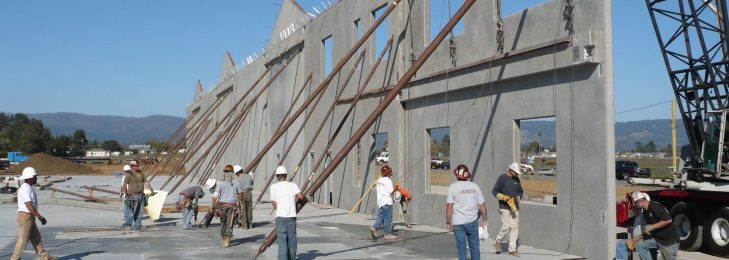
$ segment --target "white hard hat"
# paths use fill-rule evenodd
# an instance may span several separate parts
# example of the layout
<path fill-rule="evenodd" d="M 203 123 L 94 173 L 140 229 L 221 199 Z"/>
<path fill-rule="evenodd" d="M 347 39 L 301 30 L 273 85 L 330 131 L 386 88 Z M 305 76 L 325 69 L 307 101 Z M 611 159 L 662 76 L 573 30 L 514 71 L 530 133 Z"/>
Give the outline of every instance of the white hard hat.
<path fill-rule="evenodd" d="M 281 165 L 276 168 L 275 173 L 277 175 L 283 175 L 288 174 L 288 172 L 286 168 L 286 167 Z"/>
<path fill-rule="evenodd" d="M 402 198 L 402 194 L 401 192 L 396 190 L 393 195 L 395 201 L 400 201 Z"/>
<path fill-rule="evenodd" d="M 124 165 L 123 167 L 123 171 L 130 171 L 132 170 L 130 165 Z"/>
<path fill-rule="evenodd" d="M 514 162 L 509 165 L 509 169 L 515 172 L 520 175 L 522 174 L 521 167 L 520 163 Z"/>
<path fill-rule="evenodd" d="M 635 202 L 642 199 L 646 199 L 646 200 L 650 201 L 650 198 L 648 194 L 639 191 L 635 191 L 631 194 L 631 198 L 633 202 Z"/>
<path fill-rule="evenodd" d="M 36 170 L 32 167 L 26 167 L 22 172 L 22 174 L 20 178 L 19 179 L 21 180 L 30 179 L 36 176 L 37 176 L 37 174 Z"/>
<path fill-rule="evenodd" d="M 233 172 L 237 174 L 239 172 L 243 169 L 240 165 L 234 165 L 233 167 L 234 171 Z"/>
<path fill-rule="evenodd" d="M 216 184 L 216 180 L 214 179 L 208 179 L 206 182 L 206 188 L 208 189 L 212 189 Z"/>
<path fill-rule="evenodd" d="M 254 173 L 252 171 L 248 173 L 252 178 L 254 175 Z"/>

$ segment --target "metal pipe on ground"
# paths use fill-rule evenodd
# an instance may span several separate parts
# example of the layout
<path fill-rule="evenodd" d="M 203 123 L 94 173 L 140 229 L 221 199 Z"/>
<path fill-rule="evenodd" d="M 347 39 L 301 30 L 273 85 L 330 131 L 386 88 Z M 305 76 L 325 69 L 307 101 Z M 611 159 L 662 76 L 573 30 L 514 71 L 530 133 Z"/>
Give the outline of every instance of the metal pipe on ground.
<path fill-rule="evenodd" d="M 389 6 L 388 8 L 363 35 L 359 40 L 340 60 L 325 79 L 320 84 L 305 102 L 287 122 L 280 127 L 283 129 L 288 129 L 298 118 L 305 109 L 311 103 L 315 96 L 318 96 L 328 86 L 335 76 L 364 44 L 375 31 L 394 10 L 401 0 L 394 0 Z M 274 133 L 269 141 L 245 169 L 244 172 L 249 172 L 256 168 L 258 164 L 265 155 L 271 148 L 283 135 L 284 131 Z"/>
<path fill-rule="evenodd" d="M 350 71 L 347 76 L 341 89 L 337 92 L 333 102 L 329 109 L 322 118 L 323 119 L 319 126 L 314 132 L 310 144 L 304 151 L 307 151 L 310 149 L 313 144 L 313 140 L 320 134 L 327 121 L 327 119 L 333 111 L 336 106 L 336 101 L 341 97 L 349 82 L 359 66 L 361 62 L 364 58 L 366 53 L 366 48 L 363 48 L 363 50 Z M 275 177 L 274 173 L 270 173 L 272 174 L 266 175 L 269 177 L 264 187 L 260 193 L 256 201 L 253 205 L 253 209 L 259 203 L 263 195 L 270 185 Z M 279 160 L 277 164 L 280 165 L 287 157 L 296 140 L 295 138 L 286 150 L 283 156 Z M 304 122 L 302 124 L 301 129 L 304 128 L 316 107 L 313 107 L 311 111 L 307 115 Z M 324 96 L 320 95 L 316 103 Z M 294 171 L 297 172 L 301 168 L 297 167 Z M 278 128 L 276 132 L 284 130 L 282 130 Z M 298 139 L 298 132 L 296 136 Z M 304 154 L 305 157 L 306 152 Z"/>
<path fill-rule="evenodd" d="M 360 139 L 365 135 L 367 131 L 381 115 L 398 94 L 409 82 L 418 70 L 423 65 L 436 49 L 443 41 L 448 34 L 462 18 L 473 5 L 476 0 L 465 0 L 462 6 L 449 21 L 446 25 L 407 71 L 381 103 L 375 109 L 348 141 L 312 185 L 309 189 L 304 192 L 305 196 L 310 197 L 319 189 L 324 182 L 334 171 Z M 261 255 L 275 240 L 277 236 L 275 228 L 266 238 L 263 243 L 259 248 L 257 256 Z M 297 213 L 305 206 L 304 202 L 297 207 Z"/>
<path fill-rule="evenodd" d="M 377 67 L 388 51 L 392 46 L 393 39 L 391 38 L 383 49 L 376 64 L 375 64 L 362 85 L 358 90 L 353 101 L 349 106 L 347 111 L 341 120 L 337 127 L 335 131 L 332 135 L 326 146 L 322 151 L 329 151 L 333 144 L 336 138 L 346 122 L 349 116 L 355 107 L 366 87 L 376 71 Z M 305 190 L 308 185 L 313 177 L 314 174 L 326 157 L 327 153 L 322 153 L 317 160 L 315 164 L 305 182 L 301 190 Z M 312 140 L 310 146 L 305 150 L 308 151 L 313 145 L 315 140 Z M 339 98 L 336 98 L 332 109 L 337 103 Z M 303 163 L 303 159 L 299 163 Z M 295 174 L 291 179 L 292 181 Z"/>
<path fill-rule="evenodd" d="M 122 194 L 120 192 L 116 191 L 114 191 L 97 187 L 93 186 L 92 187 L 86 186 L 84 186 L 80 187 L 86 189 L 90 190 L 103 192 L 116 195 Z"/>

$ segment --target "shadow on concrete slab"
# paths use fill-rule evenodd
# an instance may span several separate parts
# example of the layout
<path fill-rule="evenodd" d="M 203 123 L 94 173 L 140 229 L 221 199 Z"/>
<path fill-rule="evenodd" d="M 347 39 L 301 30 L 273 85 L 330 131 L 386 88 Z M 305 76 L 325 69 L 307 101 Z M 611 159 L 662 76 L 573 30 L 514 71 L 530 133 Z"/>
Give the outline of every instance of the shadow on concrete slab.
<path fill-rule="evenodd" d="M 266 237 L 262 234 L 260 234 L 254 236 L 236 239 L 232 240 L 230 245 L 231 247 L 239 245 L 250 242 L 257 242 L 257 241 L 262 239 Z"/>
<path fill-rule="evenodd" d="M 319 257 L 323 257 L 328 255 L 329 254 L 322 253 L 318 250 L 309 250 L 309 251 L 305 253 L 301 253 L 297 254 L 296 258 L 299 259 L 304 260 L 315 259 Z"/>
<path fill-rule="evenodd" d="M 88 257 L 89 255 L 96 254 L 105 253 L 108 251 L 88 251 L 90 252 L 79 253 L 65 256 L 61 256 L 56 259 L 60 260 L 64 260 L 83 259 L 84 257 Z"/>

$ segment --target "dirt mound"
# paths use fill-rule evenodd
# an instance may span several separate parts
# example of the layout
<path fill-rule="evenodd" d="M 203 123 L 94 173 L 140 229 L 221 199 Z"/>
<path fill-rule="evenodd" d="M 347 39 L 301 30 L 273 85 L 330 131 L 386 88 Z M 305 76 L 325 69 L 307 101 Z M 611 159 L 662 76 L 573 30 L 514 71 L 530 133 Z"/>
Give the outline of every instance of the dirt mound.
<path fill-rule="evenodd" d="M 24 162 L 11 168 L 9 171 L 20 174 L 25 167 L 33 167 L 42 175 L 74 175 L 97 174 L 101 174 L 100 171 L 84 165 L 78 164 L 42 153 L 37 153 L 32 155 Z"/>

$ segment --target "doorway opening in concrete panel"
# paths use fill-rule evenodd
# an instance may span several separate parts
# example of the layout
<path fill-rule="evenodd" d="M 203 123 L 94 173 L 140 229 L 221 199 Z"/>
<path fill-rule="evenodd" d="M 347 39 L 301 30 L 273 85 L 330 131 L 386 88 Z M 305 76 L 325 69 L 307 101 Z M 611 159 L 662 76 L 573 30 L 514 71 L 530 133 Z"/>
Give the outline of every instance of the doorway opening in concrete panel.
<path fill-rule="evenodd" d="M 387 132 L 383 133 L 377 133 L 372 135 L 373 141 L 370 151 L 369 162 L 368 166 L 370 175 L 373 180 L 380 176 L 381 172 L 380 171 L 381 167 L 389 164 L 389 147 L 388 133 Z M 400 174 L 395 171 L 394 174 Z"/>
<path fill-rule="evenodd" d="M 520 175 L 521 183 L 525 194 L 522 200 L 557 205 L 558 183 L 557 179 L 559 174 L 557 158 L 556 117 L 546 117 L 542 118 L 515 120 L 515 145 L 515 160 L 521 163 L 522 176 Z"/>
<path fill-rule="evenodd" d="M 428 156 L 424 163 L 426 164 L 427 169 L 429 189 L 431 193 L 446 195 L 448 187 L 453 181 L 450 174 L 451 162 L 450 154 L 451 154 L 450 127 L 441 127 L 439 128 L 426 129 L 426 136 L 427 143 L 426 147 Z"/>
<path fill-rule="evenodd" d="M 324 185 L 325 189 L 324 191 L 325 197 L 324 201 L 325 199 L 324 205 L 332 205 L 333 201 L 333 190 L 331 178 L 327 178 Z M 328 151 L 325 157 L 324 164 L 324 168 L 328 167 L 331 161 L 331 151 Z"/>
<path fill-rule="evenodd" d="M 463 0 L 426 0 L 427 8 L 424 8 L 425 12 L 424 18 L 427 38 L 426 46 L 435 39 L 437 35 L 445 26 L 451 18 L 463 4 Z M 458 35 L 464 32 L 464 23 L 462 18 L 452 30 L 452 35 Z"/>
<path fill-rule="evenodd" d="M 356 187 L 361 187 L 362 183 L 363 174 L 362 167 L 362 161 L 361 142 L 358 142 L 355 147 L 354 149 L 353 156 L 353 168 L 354 166 L 353 173 L 353 186 Z"/>
<path fill-rule="evenodd" d="M 390 37 L 389 32 L 389 25 L 387 17 L 380 25 L 376 30 L 373 36 L 372 43 L 373 48 L 369 48 L 374 51 L 368 50 L 371 63 L 374 63 L 377 59 L 378 55 L 381 53 Z M 387 9 L 387 4 L 384 4 L 371 12 L 372 16 L 372 24 L 384 14 Z M 386 61 L 389 57 L 389 52 L 382 58 Z"/>

